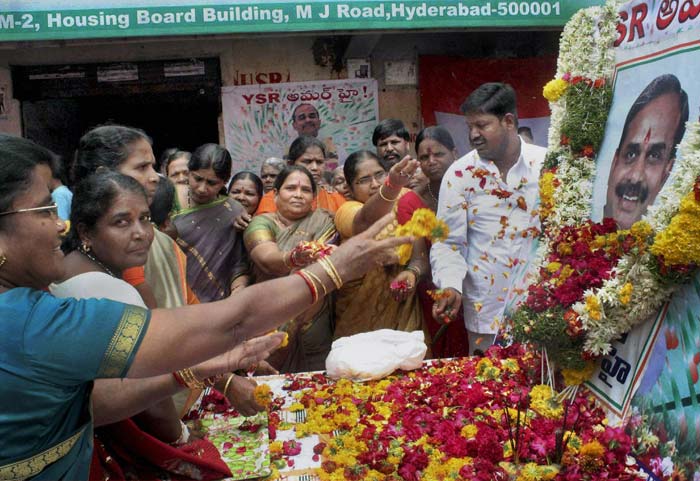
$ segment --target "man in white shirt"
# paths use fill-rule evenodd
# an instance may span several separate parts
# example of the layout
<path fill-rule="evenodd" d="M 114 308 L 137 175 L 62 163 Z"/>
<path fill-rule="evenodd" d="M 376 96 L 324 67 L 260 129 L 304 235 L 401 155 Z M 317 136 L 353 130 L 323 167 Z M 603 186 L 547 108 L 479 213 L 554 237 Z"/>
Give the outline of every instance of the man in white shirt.
<path fill-rule="evenodd" d="M 502 322 L 505 303 L 512 285 L 511 270 L 525 260 L 532 239 L 539 235 L 539 220 L 536 208 L 539 202 L 538 183 L 540 171 L 547 149 L 524 142 L 517 134 L 518 128 L 515 93 L 510 85 L 501 83 L 485 83 L 472 92 L 461 107 L 469 129 L 470 143 L 475 149 L 453 163 L 444 176 L 441 184 L 437 215 L 448 224 L 450 231 L 446 241 L 433 244 L 430 255 L 434 283 L 445 292 L 445 296 L 434 304 L 433 313 L 436 319 L 452 318 L 456 315 L 461 304 L 464 308 L 464 318 L 469 337 L 469 352 L 486 349 L 492 344 Z"/>

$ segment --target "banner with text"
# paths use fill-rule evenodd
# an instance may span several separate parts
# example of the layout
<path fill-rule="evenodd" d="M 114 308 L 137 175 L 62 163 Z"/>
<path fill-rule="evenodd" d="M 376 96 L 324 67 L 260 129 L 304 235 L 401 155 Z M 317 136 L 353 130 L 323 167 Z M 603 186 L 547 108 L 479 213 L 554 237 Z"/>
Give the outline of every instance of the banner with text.
<path fill-rule="evenodd" d="M 244 169 L 258 171 L 262 161 L 269 157 L 281 157 L 286 154 L 291 143 L 300 133 L 308 133 L 307 129 L 317 132 L 316 136 L 326 144 L 331 162 L 343 162 L 349 153 L 362 149 L 374 149 L 371 141 L 372 133 L 378 121 L 377 81 L 372 79 L 353 79 L 228 87 L 222 88 L 223 119 L 226 146 L 233 157 L 235 171 Z M 306 127 L 305 122 L 316 123 L 312 128 Z M 297 122 L 293 117 L 296 110 Z"/>
<path fill-rule="evenodd" d="M 1 0 L 0 5 L 0 41 L 187 35 L 305 31 L 449 28 L 480 27 L 561 27 L 578 9 L 605 3 L 601 0 L 472 0 L 390 1 L 368 0 L 324 1 L 261 0 L 257 1 L 223 0 L 190 0 L 178 3 L 161 0 L 75 0 L 68 7 L 55 0 L 15 1 Z"/>

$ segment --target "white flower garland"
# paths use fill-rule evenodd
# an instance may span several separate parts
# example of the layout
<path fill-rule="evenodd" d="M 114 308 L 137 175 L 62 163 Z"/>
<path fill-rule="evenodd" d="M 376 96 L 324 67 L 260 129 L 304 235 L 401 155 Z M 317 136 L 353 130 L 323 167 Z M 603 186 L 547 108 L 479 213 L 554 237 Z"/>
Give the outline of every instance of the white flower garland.
<path fill-rule="evenodd" d="M 651 316 L 677 289 L 679 285 L 662 282 L 653 270 L 656 260 L 652 254 L 646 252 L 641 255 L 626 255 L 621 258 L 610 279 L 606 280 L 601 288 L 586 291 L 582 302 L 575 303 L 572 308 L 579 315 L 586 334 L 584 350 L 596 355 L 607 354 L 611 348 L 611 342 Z M 550 103 L 551 113 L 548 141 L 550 152 L 559 152 L 556 178 L 560 184 L 553 194 L 554 206 L 548 220 L 548 237 L 540 247 L 536 265 L 544 266 L 550 250 L 549 240 L 555 238 L 561 227 L 581 224 L 590 217 L 593 181 L 596 174 L 595 160 L 585 157 L 574 157 L 570 150 L 561 148 L 561 127 L 566 115 L 565 97 Z M 622 2 L 618 0 L 609 0 L 603 7 L 594 7 L 579 11 L 567 24 L 562 35 L 556 76 L 561 79 L 565 74 L 593 79 L 602 78 L 611 79 L 615 66 L 613 43 L 617 35 L 616 28 L 617 13 Z M 700 123 L 688 123 L 685 137 L 679 148 L 679 156 L 672 175 L 643 219 L 650 225 L 655 233 L 665 230 L 679 209 L 681 199 L 689 193 L 700 173 Z M 594 319 L 588 314 L 585 298 L 595 297 L 600 307 L 600 319 Z M 633 286 L 631 297 L 624 305 L 620 299 L 620 290 L 628 283 Z"/>

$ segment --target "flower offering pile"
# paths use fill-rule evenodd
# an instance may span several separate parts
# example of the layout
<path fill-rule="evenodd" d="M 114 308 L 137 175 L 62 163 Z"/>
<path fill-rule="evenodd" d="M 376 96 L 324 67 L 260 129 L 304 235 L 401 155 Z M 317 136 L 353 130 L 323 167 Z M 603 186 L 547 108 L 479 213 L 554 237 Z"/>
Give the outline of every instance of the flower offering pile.
<path fill-rule="evenodd" d="M 622 430 L 608 426 L 603 411 L 582 391 L 571 400 L 559 400 L 549 386 L 534 384 L 531 379 L 540 379 L 540 356 L 517 346 L 507 348 L 493 347 L 482 357 L 435 361 L 416 371 L 396 374 L 377 382 L 355 383 L 345 380 L 335 382 L 321 375 L 290 377 L 285 389 L 290 390 L 295 402 L 287 408 L 298 412 L 300 421 L 295 424 L 295 440 L 276 440 L 282 402 L 272 401 L 270 416 L 270 433 L 273 462 L 283 467 L 293 465 L 295 453 L 312 447 L 318 465 L 314 473 L 322 480 L 513 480 L 524 481 L 547 480 L 639 480 L 629 459 L 630 439 Z M 302 446 L 309 441 L 314 446 Z"/>

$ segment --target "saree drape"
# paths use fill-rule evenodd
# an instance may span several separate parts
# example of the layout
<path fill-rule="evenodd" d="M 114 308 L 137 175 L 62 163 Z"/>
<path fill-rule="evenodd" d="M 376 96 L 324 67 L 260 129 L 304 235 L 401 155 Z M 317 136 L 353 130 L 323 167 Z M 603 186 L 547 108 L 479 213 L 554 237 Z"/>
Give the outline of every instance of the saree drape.
<path fill-rule="evenodd" d="M 249 272 L 249 259 L 243 243 L 243 236 L 234 226 L 234 221 L 245 209 L 236 201 L 228 197 L 220 197 L 209 204 L 193 207 L 176 214 L 172 220 L 178 232 L 178 244 L 187 255 L 187 282 L 201 302 L 209 302 L 224 299 L 231 294 L 231 284 L 236 278 Z"/>
<path fill-rule="evenodd" d="M 273 354 L 269 361 L 281 372 L 298 372 L 325 369 L 325 359 L 332 343 L 333 323 L 332 297 L 328 296 L 300 316 L 285 323 L 280 329 L 289 333 L 290 341 L 288 347 Z M 337 237 L 331 214 L 322 209 L 317 209 L 303 219 L 285 228 L 281 229 L 269 215 L 256 216 L 251 222 L 245 232 L 246 247 L 251 250 L 261 242 L 275 242 L 280 250 L 284 252 L 291 250 L 300 242 L 313 240 L 333 243 Z M 254 274 L 257 282 L 271 278 L 254 266 Z M 271 293 L 271 295 L 283 295 L 283 293 Z"/>

